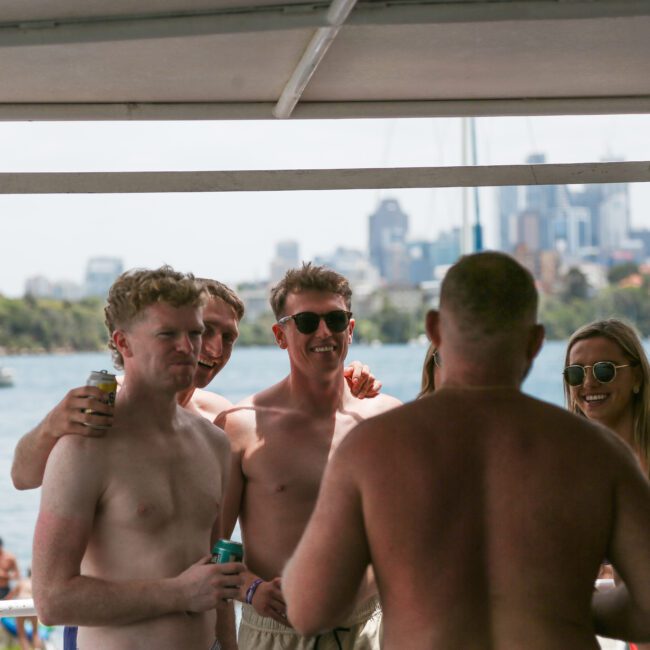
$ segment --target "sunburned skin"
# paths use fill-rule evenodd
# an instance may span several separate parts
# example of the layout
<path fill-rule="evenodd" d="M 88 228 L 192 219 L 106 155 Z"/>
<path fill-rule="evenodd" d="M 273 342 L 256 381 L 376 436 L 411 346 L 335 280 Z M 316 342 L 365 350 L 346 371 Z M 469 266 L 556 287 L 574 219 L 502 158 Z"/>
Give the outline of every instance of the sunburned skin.
<path fill-rule="evenodd" d="M 45 623 L 79 625 L 78 645 L 81 650 L 168 649 L 210 647 L 215 637 L 216 605 L 239 591 L 241 564 L 210 565 L 208 552 L 220 529 L 220 510 L 228 477 L 230 450 L 225 434 L 205 419 L 179 406 L 175 393 L 191 384 L 200 346 L 202 325 L 198 307 L 174 307 L 160 302 L 146 308 L 143 316 L 127 329 L 114 334 L 125 360 L 125 376 L 116 404 L 110 434 L 102 438 L 67 435 L 56 444 L 47 463 L 34 547 L 34 594 L 39 614 Z"/>

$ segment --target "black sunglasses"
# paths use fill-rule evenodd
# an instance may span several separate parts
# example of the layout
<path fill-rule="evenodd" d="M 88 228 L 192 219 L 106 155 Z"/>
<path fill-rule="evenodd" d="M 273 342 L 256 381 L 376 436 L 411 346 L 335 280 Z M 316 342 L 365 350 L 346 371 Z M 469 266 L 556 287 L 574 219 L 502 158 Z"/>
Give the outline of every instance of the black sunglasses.
<path fill-rule="evenodd" d="M 317 330 L 321 319 L 324 320 L 329 330 L 334 333 L 339 333 L 344 331 L 348 327 L 353 312 L 342 310 L 334 310 L 323 314 L 318 314 L 314 312 L 302 312 L 292 315 L 283 317 L 276 322 L 281 325 L 286 324 L 289 320 L 293 319 L 299 332 L 303 334 L 311 334 Z"/>
<path fill-rule="evenodd" d="M 629 367 L 634 364 L 617 365 L 610 361 L 601 361 L 593 364 L 584 366 L 576 364 L 570 365 L 564 368 L 563 373 L 564 379 L 569 386 L 576 387 L 584 383 L 587 373 L 587 369 L 591 368 L 593 376 L 599 383 L 611 383 L 615 378 L 617 373 L 617 369 Z"/>

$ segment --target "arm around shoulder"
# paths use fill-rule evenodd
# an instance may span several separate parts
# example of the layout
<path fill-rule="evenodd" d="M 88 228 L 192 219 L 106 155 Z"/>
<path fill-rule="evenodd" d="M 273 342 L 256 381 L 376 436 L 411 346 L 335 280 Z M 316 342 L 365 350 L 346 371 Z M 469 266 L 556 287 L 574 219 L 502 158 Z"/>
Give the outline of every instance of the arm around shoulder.
<path fill-rule="evenodd" d="M 112 420 L 113 406 L 106 403 L 104 394 L 97 387 L 81 387 L 70 390 L 65 396 L 46 416 L 35 428 L 20 439 L 15 450 L 11 473 L 13 484 L 18 490 L 31 489 L 41 486 L 48 458 L 58 439 L 66 435 L 103 436 Z"/>
<path fill-rule="evenodd" d="M 20 439 L 15 450 L 11 470 L 11 477 L 15 488 L 19 490 L 33 489 L 41 486 L 46 464 L 51 451 L 58 439 L 49 435 L 43 422 Z"/>

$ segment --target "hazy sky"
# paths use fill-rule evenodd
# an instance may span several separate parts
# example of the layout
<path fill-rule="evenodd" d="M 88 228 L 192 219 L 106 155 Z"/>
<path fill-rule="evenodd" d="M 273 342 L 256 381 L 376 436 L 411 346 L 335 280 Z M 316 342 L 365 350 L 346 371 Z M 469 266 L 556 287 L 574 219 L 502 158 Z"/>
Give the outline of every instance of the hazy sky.
<path fill-rule="evenodd" d="M 11 296 L 22 295 L 26 278 L 35 275 L 81 282 L 89 256 L 122 256 L 126 267 L 171 264 L 178 269 L 231 282 L 267 277 L 275 241 L 293 239 L 299 241 L 304 260 L 342 245 L 367 250 L 367 218 L 382 197 L 395 196 L 411 218 L 411 238 L 432 238 L 441 230 L 460 224 L 460 190 L 349 191 L 198 194 L 0 196 L 0 293 Z M 364 120 L 232 122 L 0 123 L 0 171 L 143 171 L 324 168 L 448 165 L 461 165 L 460 119 L 413 119 L 409 120 Z M 650 116 L 514 118 L 480 118 L 477 122 L 479 164 L 519 164 L 533 151 L 546 152 L 548 162 L 589 162 L 612 156 L 629 160 L 650 160 Z M 650 227 L 650 183 L 631 185 L 632 225 Z M 495 243 L 494 191 L 489 188 L 480 191 L 488 246 Z"/>

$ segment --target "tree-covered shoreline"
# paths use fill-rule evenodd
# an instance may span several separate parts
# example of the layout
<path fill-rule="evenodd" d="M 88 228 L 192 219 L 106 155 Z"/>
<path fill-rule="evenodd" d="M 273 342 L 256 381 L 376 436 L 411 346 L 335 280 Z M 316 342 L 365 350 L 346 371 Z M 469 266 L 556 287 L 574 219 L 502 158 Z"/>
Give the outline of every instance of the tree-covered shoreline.
<path fill-rule="evenodd" d="M 73 302 L 29 297 L 14 299 L 0 297 L 0 354 L 75 352 L 105 350 L 107 341 L 102 302 L 95 298 Z M 573 269 L 565 276 L 562 287 L 554 296 L 542 296 L 540 307 L 540 321 L 546 326 L 547 340 L 565 340 L 577 329 L 590 321 L 612 317 L 623 318 L 635 326 L 644 338 L 650 337 L 650 275 L 641 275 L 636 268 L 615 268 L 610 273 L 610 285 L 597 292 L 592 291 L 581 271 Z M 357 318 L 354 340 L 361 343 L 404 343 L 417 338 L 424 333 L 424 308 L 412 313 L 401 311 L 385 300 L 380 310 L 366 318 Z M 275 345 L 271 327 L 274 321 L 272 314 L 263 314 L 252 322 L 246 316 L 240 325 L 239 346 Z"/>
<path fill-rule="evenodd" d="M 36 299 L 30 296 L 19 299 L 0 298 L 0 350 L 6 354 L 94 351 L 106 348 L 106 331 L 103 314 L 103 305 L 100 300 L 91 298 L 73 302 L 50 299 Z"/>

